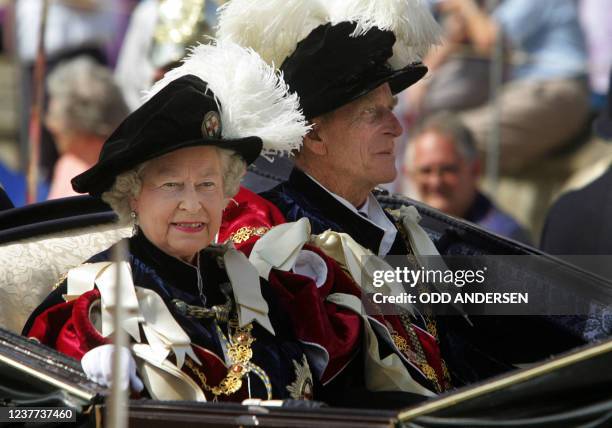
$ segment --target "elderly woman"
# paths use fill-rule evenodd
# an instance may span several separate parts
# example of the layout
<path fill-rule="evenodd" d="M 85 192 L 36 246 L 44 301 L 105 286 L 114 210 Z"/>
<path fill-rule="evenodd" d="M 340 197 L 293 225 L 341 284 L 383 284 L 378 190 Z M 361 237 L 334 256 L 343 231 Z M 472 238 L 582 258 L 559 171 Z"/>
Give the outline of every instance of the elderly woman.
<path fill-rule="evenodd" d="M 188 60 L 157 84 L 150 99 L 121 124 L 105 143 L 97 165 L 72 180 L 75 190 L 100 197 L 111 205 L 121 219 L 132 219 L 135 233 L 129 240 L 128 279 L 120 284 L 128 314 L 122 326 L 132 337 L 129 371 L 132 390 L 142 389 L 141 379 L 148 393 L 155 399 L 236 400 L 247 398 L 309 398 L 312 393 L 312 376 L 305 356 L 268 287 L 262 285 L 254 267 L 236 249 L 214 244 L 224 208 L 236 192 L 247 165 L 255 160 L 262 148 L 277 151 L 298 143 L 307 130 L 294 96 L 289 96 L 286 87 L 256 54 L 233 45 L 220 43 L 212 46 L 199 46 Z M 127 265 L 112 262 L 109 250 L 94 256 L 88 263 L 73 269 L 30 318 L 23 333 L 82 361 L 83 368 L 90 378 L 104 384 L 109 384 L 112 325 L 108 322 L 113 299 L 115 273 Z"/>
<path fill-rule="evenodd" d="M 45 120 L 45 124 L 53 136 L 56 147 L 60 156 L 55 164 L 48 199 L 77 195 L 70 185 L 71 178 L 89 169 L 96 163 L 105 140 L 129 113 L 128 108 L 119 87 L 115 82 L 111 71 L 106 67 L 98 64 L 88 57 L 79 57 L 61 64 L 50 74 L 48 79 L 49 105 Z"/>

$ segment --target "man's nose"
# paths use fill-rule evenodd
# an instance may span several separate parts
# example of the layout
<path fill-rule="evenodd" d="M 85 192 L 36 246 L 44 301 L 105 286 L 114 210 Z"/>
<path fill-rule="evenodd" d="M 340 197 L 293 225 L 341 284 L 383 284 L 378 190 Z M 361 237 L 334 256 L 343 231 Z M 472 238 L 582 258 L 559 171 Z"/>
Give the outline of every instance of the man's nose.
<path fill-rule="evenodd" d="M 396 138 L 402 135 L 403 131 L 403 128 L 399 120 L 395 114 L 391 111 L 390 112 L 390 131 L 392 135 Z"/>
<path fill-rule="evenodd" d="M 442 185 L 443 179 L 440 169 L 435 168 L 431 170 L 424 173 L 422 179 L 426 183 L 427 187 L 433 190 L 437 189 Z"/>

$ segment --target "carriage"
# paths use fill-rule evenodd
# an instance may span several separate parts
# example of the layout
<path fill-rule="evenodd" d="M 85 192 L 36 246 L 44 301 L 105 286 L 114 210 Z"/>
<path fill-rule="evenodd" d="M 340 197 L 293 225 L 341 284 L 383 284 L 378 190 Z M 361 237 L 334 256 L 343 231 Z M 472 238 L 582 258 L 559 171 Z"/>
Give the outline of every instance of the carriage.
<path fill-rule="evenodd" d="M 588 314 L 557 324 L 555 316 L 527 317 L 528 322 L 541 320 L 572 337 L 581 336 L 585 344 L 559 351 L 547 337 L 540 337 L 547 354 L 530 352 L 530 339 L 520 331 L 525 325 L 525 317 L 511 315 L 504 317 L 520 334 L 502 336 L 506 347 L 517 351 L 516 370 L 452 390 L 414 406 L 398 410 L 355 408 L 348 409 L 323 406 L 319 403 L 285 402 L 235 404 L 206 402 L 164 402 L 146 399 L 128 400 L 129 425 L 153 427 L 179 423 L 188 426 L 272 426 L 381 427 L 498 426 L 604 426 L 611 421 L 612 356 L 611 323 L 612 284 L 606 279 L 532 248 L 490 233 L 470 223 L 451 217 L 411 200 L 381 191 L 376 196 L 384 207 L 416 206 L 423 219 L 421 223 L 443 256 L 466 255 L 505 255 L 494 268 L 505 276 L 514 274 L 541 290 L 560 289 L 590 309 Z M 77 426 L 103 426 L 110 392 L 87 379 L 77 361 L 19 335 L 24 322 L 31 311 L 47 294 L 63 273 L 130 233 L 129 228 L 117 226 L 115 216 L 108 206 L 92 198 L 83 196 L 44 202 L 0 213 L 0 375 L 0 405 L 11 408 L 53 407 L 74 409 Z M 519 261 L 526 259 L 538 261 L 525 265 Z"/>

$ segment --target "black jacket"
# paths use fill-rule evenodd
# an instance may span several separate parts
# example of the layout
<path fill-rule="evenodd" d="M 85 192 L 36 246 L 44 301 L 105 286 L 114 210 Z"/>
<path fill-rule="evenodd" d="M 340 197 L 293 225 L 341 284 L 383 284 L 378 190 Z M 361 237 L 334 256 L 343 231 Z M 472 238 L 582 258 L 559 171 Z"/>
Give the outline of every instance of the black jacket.
<path fill-rule="evenodd" d="M 296 221 L 303 217 L 309 218 L 313 234 L 319 234 L 329 229 L 334 231 L 347 233 L 361 245 L 370 250 L 375 254 L 379 254 L 380 245 L 385 232 L 360 215 L 355 213 L 336 199 L 328 192 L 299 169 L 294 168 L 290 175 L 289 179 L 270 190 L 261 194 L 265 198 L 274 203 L 285 216 L 288 221 Z M 407 248 L 399 232 L 389 252 L 390 255 L 399 255 L 407 253 Z"/>

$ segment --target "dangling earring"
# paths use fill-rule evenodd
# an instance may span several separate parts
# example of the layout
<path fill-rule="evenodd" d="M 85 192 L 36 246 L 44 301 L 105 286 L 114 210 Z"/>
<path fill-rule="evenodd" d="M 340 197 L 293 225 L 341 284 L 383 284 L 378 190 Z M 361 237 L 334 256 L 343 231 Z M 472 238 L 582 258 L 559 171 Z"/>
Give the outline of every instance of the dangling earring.
<path fill-rule="evenodd" d="M 139 228 L 138 225 L 138 221 L 137 214 L 135 211 L 131 211 L 130 216 L 132 220 L 132 236 L 136 236 L 138 233 Z"/>

